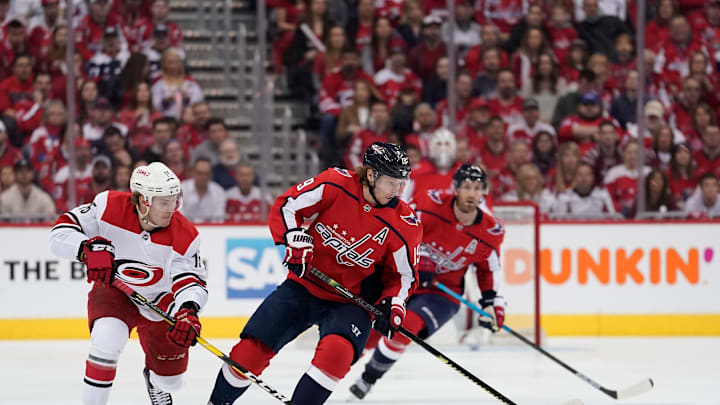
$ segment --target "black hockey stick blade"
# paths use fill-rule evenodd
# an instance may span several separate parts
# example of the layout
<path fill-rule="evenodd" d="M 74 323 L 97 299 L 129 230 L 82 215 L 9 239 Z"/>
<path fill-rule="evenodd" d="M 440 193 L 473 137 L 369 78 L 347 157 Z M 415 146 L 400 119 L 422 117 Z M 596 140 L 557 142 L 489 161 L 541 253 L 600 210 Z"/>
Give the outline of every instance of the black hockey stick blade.
<path fill-rule="evenodd" d="M 216 347 L 200 336 L 196 330 L 196 338 L 197 342 L 238 372 L 270 394 L 271 396 L 288 405 L 293 405 L 293 402 L 254 374 L 232 359 Z M 133 301 L 151 310 L 163 318 L 163 320 L 171 325 L 175 325 L 175 320 L 166 312 L 137 292 L 131 287 L 115 277 L 112 285 L 120 290 L 128 296 Z"/>
<path fill-rule="evenodd" d="M 650 390 L 654 385 L 652 379 L 648 378 L 636 384 L 619 391 L 613 390 L 606 388 L 562 361 L 507 325 L 502 325 L 504 330 L 530 346 L 589 384 L 607 395 L 615 399 L 623 399 L 644 393 Z M 450 289 L 441 283 L 436 281 L 434 285 L 441 290 L 464 304 L 477 313 L 489 317 L 489 315 L 476 305 Z"/>
<path fill-rule="evenodd" d="M 420 338 L 401 326 L 399 332 L 428 351 L 441 361 L 449 366 L 485 390 L 498 400 L 507 405 L 517 405 L 513 401 L 506 397 L 502 394 L 451 359 Z M 310 267 L 310 273 L 331 287 L 340 294 L 360 307 L 366 310 L 375 316 L 383 316 L 383 313 L 375 307 L 340 284 L 316 268 Z"/>

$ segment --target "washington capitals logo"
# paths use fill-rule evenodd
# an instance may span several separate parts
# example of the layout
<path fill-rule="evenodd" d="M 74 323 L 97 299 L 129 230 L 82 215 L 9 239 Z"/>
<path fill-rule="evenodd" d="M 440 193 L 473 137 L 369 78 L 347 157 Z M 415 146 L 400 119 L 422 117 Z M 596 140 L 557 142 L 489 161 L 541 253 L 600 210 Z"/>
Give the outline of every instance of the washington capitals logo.
<path fill-rule="evenodd" d="M 500 235 L 504 233 L 504 229 L 503 225 L 499 222 L 497 222 L 495 226 L 489 229 L 488 228 L 488 233 L 492 234 L 493 235 Z"/>
<path fill-rule="evenodd" d="M 411 214 L 412 215 L 404 216 L 399 217 L 405 222 L 413 226 L 419 226 L 417 225 L 421 222 L 419 220 L 415 215 Z"/>
<path fill-rule="evenodd" d="M 346 230 L 339 234 L 333 228 L 319 222 L 315 224 L 315 229 L 319 234 L 323 241 L 323 246 L 329 246 L 337 252 L 336 257 L 337 263 L 349 266 L 357 265 L 364 268 L 368 268 L 375 262 L 370 256 L 374 250 L 371 246 L 367 248 L 361 253 L 360 251 L 363 246 L 372 236 L 372 234 L 367 234 L 358 240 L 353 237 L 348 241 L 345 237 L 347 233 Z"/>

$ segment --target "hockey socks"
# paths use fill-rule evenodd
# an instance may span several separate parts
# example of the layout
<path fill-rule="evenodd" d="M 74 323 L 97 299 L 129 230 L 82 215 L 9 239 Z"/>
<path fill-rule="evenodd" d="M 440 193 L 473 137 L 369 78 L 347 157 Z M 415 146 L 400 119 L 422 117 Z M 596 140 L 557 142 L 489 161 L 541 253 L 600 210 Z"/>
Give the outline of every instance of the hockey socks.
<path fill-rule="evenodd" d="M 211 395 L 208 405 L 230 405 L 246 391 L 251 384 L 250 380 L 236 377 L 227 365 L 223 365 L 217 376 L 214 388 Z"/>
<path fill-rule="evenodd" d="M 398 344 L 388 339 L 383 337 L 379 342 L 377 347 L 374 351 L 371 358 L 365 367 L 365 370 L 362 375 L 363 380 L 370 384 L 373 384 L 387 372 L 391 367 L 401 356 L 405 349 L 405 345 Z"/>
<path fill-rule="evenodd" d="M 91 343 L 85 371 L 83 393 L 83 405 L 103 405 L 107 403 L 116 373 L 117 362 L 129 336 L 128 326 L 122 321 L 116 318 L 104 317 L 94 321 L 91 333 Z"/>
<path fill-rule="evenodd" d="M 298 383 L 292 397 L 292 403 L 307 405 L 319 405 L 324 403 L 332 393 L 338 383 L 348 372 L 354 358 L 354 349 L 351 343 L 342 336 L 332 334 L 324 337 L 319 341 L 311 366 Z"/>
<path fill-rule="evenodd" d="M 224 364 L 219 373 L 209 401 L 209 405 L 232 405 L 247 389 L 251 385 L 251 381 L 246 378 L 226 364 Z M 268 366 L 270 360 L 275 354 L 269 347 L 258 340 L 250 337 L 240 340 L 233 348 L 230 353 L 231 358 L 256 375 L 260 375 L 264 369 Z"/>

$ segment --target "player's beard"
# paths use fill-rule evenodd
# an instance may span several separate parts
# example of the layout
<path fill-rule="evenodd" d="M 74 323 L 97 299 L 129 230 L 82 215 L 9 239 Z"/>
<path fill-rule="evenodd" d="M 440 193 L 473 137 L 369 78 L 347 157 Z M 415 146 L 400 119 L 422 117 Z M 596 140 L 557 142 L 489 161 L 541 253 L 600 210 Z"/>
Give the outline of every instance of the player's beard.
<path fill-rule="evenodd" d="M 479 202 L 474 200 L 473 198 L 466 198 L 462 199 L 458 199 L 458 208 L 462 213 L 467 214 L 468 214 L 475 211 Z"/>

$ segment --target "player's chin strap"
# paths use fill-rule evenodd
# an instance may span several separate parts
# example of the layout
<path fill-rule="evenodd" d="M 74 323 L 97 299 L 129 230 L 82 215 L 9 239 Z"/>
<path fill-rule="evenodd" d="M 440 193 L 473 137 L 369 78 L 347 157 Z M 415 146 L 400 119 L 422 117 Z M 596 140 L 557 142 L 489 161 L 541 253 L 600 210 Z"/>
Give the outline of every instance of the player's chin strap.
<path fill-rule="evenodd" d="M 137 203 L 136 207 L 139 215 L 142 222 L 154 228 L 160 228 L 160 226 L 154 223 L 149 219 L 149 214 L 150 208 L 148 205 L 145 213 L 142 212 L 141 203 Z"/>
<path fill-rule="evenodd" d="M 374 183 L 376 182 L 378 177 L 383 174 L 379 174 L 381 175 L 374 176 L 372 184 L 368 184 L 369 191 L 375 202 L 375 207 L 378 208 L 383 208 L 387 206 L 394 199 L 390 199 L 387 204 L 380 204 L 378 198 L 375 196 L 374 191 L 375 187 Z"/>

